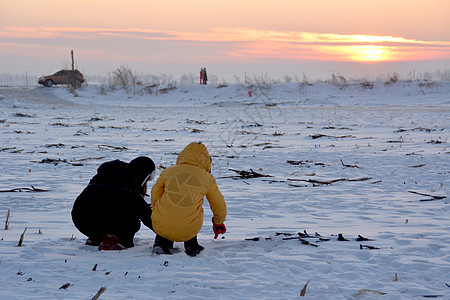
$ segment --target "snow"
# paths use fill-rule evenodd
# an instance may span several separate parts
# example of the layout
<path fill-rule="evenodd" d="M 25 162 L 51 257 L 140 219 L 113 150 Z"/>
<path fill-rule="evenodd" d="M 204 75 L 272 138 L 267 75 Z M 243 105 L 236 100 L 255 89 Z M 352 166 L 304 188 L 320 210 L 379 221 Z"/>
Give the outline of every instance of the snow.
<path fill-rule="evenodd" d="M 84 86 L 75 96 L 64 87 L 0 87 L 1 176 L 0 191 L 34 187 L 47 192 L 0 192 L 0 299 L 91 299 L 102 286 L 107 288 L 99 299 L 297 299 L 308 281 L 304 299 L 410 299 L 414 297 L 437 296 L 441 299 L 450 299 L 450 227 L 448 197 L 450 164 L 448 145 L 450 118 L 450 83 L 399 82 L 388 86 L 376 81 L 372 90 L 356 82 L 344 85 L 317 83 L 312 85 L 290 84 L 179 86 L 165 93 L 115 90 L 101 94 L 99 85 Z M 189 142 L 202 140 L 213 156 L 213 173 L 226 200 L 228 209 L 226 238 L 213 240 L 210 209 L 206 203 L 204 225 L 199 235 L 199 242 L 206 248 L 198 257 L 189 257 L 182 251 L 171 256 L 150 254 L 155 234 L 144 226 L 136 235 L 134 248 L 116 252 L 100 251 L 84 244 L 86 238 L 72 224 L 70 214 L 73 201 L 86 185 L 102 162 L 115 159 L 129 161 L 138 155 L 148 155 L 159 166 L 167 167 L 175 163 L 177 155 Z M 312 235 L 316 232 L 331 240 L 320 242 L 315 238 L 306 239 L 319 247 L 302 244 L 299 240 L 276 236 L 277 232 L 296 234 L 305 230 Z M 239 174 L 229 169 L 253 171 L 274 177 L 241 179 L 231 178 Z M 410 191 L 448 198 L 431 201 L 419 201 L 432 198 L 415 194 Z M 326 181 L 344 179 L 330 184 L 314 184 L 307 180 Z M 8 230 L 3 230 L 8 209 L 11 213 Z M 18 241 L 25 228 L 23 246 L 17 247 Z M 337 234 L 341 232 L 348 241 L 337 241 Z M 359 234 L 372 241 L 355 241 Z M 244 239 L 258 237 L 258 242 Z M 70 287 L 59 289 L 68 282 Z M 326 135 L 314 139 L 315 134 Z"/>

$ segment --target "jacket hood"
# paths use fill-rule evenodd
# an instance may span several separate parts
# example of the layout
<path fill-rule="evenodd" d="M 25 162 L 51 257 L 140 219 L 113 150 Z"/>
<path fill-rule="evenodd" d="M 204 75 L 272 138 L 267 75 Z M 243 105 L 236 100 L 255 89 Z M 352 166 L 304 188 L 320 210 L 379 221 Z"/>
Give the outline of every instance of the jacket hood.
<path fill-rule="evenodd" d="M 207 149 L 205 145 L 200 143 L 191 143 L 185 147 L 183 151 L 179 154 L 176 165 L 187 164 L 199 167 L 203 169 L 207 172 L 210 172 L 211 168 L 211 158 Z"/>
<path fill-rule="evenodd" d="M 118 160 L 112 160 L 114 161 L 109 161 L 102 164 L 98 167 L 97 171 L 97 175 L 98 175 L 103 178 L 112 178 L 123 179 L 119 177 L 127 176 L 128 174 L 128 164 L 122 161 Z"/>
<path fill-rule="evenodd" d="M 137 177 L 133 176 L 128 163 L 118 160 L 113 161 L 105 162 L 97 168 L 97 173 L 90 181 L 91 184 L 104 184 L 116 186 L 134 190 L 138 191 L 140 188 L 140 183 Z"/>

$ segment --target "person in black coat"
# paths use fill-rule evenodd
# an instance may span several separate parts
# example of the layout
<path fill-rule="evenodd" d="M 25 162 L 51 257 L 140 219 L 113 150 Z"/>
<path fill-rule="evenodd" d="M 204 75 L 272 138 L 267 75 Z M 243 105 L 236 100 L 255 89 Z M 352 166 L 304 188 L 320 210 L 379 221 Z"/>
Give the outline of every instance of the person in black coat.
<path fill-rule="evenodd" d="M 203 68 L 203 84 L 205 84 L 206 86 L 208 79 L 206 68 Z"/>
<path fill-rule="evenodd" d="M 147 189 L 147 181 L 154 179 L 156 173 L 154 161 L 147 157 L 142 156 L 134 159 L 129 163 L 118 160 L 106 162 L 100 165 L 95 176 L 90 180 L 89 184 L 75 200 L 71 214 L 74 225 L 79 231 L 88 237 L 86 244 L 99 246 L 104 240 L 105 235 L 118 237 L 117 243 L 126 248 L 134 246 L 133 237 L 140 228 L 142 221 L 148 228 L 152 229 L 151 215 L 152 211 L 151 207 L 144 199 Z"/>

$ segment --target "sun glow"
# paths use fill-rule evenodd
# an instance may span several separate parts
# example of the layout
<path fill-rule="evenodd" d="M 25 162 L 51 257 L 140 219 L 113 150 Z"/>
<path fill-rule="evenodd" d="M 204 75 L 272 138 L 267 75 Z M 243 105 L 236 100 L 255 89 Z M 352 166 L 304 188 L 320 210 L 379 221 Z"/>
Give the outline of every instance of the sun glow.
<path fill-rule="evenodd" d="M 349 58 L 353 61 L 366 62 L 376 62 L 392 60 L 393 56 L 393 52 L 389 48 L 385 46 L 375 45 L 354 45 L 345 47 L 347 53 Z"/>

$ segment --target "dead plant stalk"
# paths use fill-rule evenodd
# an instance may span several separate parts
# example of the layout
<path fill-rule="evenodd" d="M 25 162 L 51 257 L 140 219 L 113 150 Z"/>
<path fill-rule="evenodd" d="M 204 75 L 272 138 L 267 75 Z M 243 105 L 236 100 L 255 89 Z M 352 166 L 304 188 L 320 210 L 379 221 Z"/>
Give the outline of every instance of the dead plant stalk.
<path fill-rule="evenodd" d="M 26 233 L 27 228 L 26 226 L 22 234 L 21 235 L 17 246 L 20 247 L 21 247 L 23 242 L 25 231 Z"/>
<path fill-rule="evenodd" d="M 5 223 L 4 230 L 8 230 L 9 226 L 9 225 L 10 210 L 9 208 L 6 216 L 6 220 Z"/>

